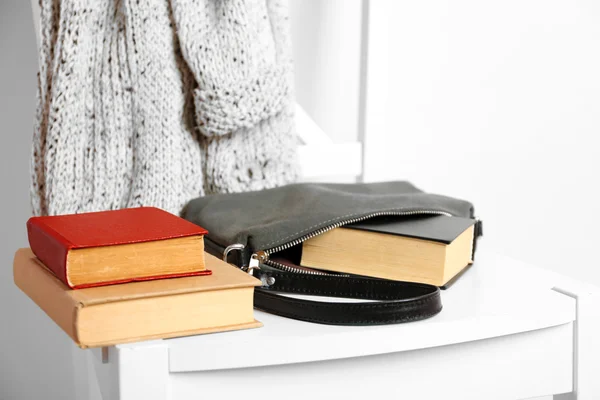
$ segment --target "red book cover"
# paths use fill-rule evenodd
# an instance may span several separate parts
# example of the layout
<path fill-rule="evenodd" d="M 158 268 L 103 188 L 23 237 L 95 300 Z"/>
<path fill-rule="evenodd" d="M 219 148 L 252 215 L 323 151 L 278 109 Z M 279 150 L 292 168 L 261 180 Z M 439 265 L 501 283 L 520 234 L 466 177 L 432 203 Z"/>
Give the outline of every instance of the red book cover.
<path fill-rule="evenodd" d="M 96 247 L 138 243 L 200 235 L 204 236 L 208 233 L 205 229 L 179 217 L 158 208 L 150 207 L 140 207 L 117 210 L 54 216 L 31 217 L 27 223 L 28 238 L 31 249 L 38 259 L 60 279 L 71 288 L 67 278 L 67 256 L 70 250 Z M 94 286 L 119 283 L 135 280 L 143 280 L 195 275 L 210 274 L 210 271 L 205 270 L 191 273 L 173 274 L 100 283 L 86 286 Z"/>

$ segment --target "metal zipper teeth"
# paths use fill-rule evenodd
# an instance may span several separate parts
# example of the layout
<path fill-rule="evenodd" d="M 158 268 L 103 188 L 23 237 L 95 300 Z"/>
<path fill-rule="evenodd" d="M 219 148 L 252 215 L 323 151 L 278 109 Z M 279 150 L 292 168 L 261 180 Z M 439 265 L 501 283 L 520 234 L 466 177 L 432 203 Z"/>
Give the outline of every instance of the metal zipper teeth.
<path fill-rule="evenodd" d="M 412 211 L 400 211 L 396 212 L 392 211 L 372 213 L 364 216 L 336 222 L 335 224 L 329 225 L 294 240 L 264 251 L 267 258 L 264 262 L 269 265 L 288 272 L 299 273 L 314 275 L 324 275 L 349 276 L 332 273 L 328 273 L 316 270 L 307 271 L 285 265 L 269 260 L 268 257 L 272 254 L 282 251 L 302 243 L 307 240 L 339 227 L 379 216 L 398 216 L 421 215 L 438 215 L 453 216 L 450 213 L 436 210 L 416 210 Z"/>
<path fill-rule="evenodd" d="M 312 269 L 309 270 L 305 269 L 301 269 L 282 264 L 271 260 L 265 260 L 264 263 L 277 269 L 283 270 L 283 271 L 291 273 L 310 275 L 328 276 L 347 277 L 350 275 L 344 274 L 330 273 Z"/>

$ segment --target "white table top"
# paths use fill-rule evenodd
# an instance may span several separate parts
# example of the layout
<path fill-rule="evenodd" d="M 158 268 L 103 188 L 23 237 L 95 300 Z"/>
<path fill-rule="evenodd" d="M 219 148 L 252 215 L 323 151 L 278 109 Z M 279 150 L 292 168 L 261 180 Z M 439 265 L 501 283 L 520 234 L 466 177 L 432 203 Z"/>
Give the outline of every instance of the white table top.
<path fill-rule="evenodd" d="M 186 337 L 159 341 L 169 347 L 169 368 L 171 372 L 197 371 L 249 367 L 325 360 L 413 350 L 490 338 L 546 328 L 571 322 L 576 319 L 576 305 L 574 299 L 552 290 L 552 273 L 479 249 L 475 264 L 451 287 L 442 293 L 443 311 L 438 315 L 426 320 L 394 325 L 360 327 L 334 326 L 308 323 L 280 317 L 256 311 L 256 318 L 264 323 L 264 327 L 257 329 Z M 156 345 L 155 341 L 116 346 L 120 348 L 133 348 Z"/>

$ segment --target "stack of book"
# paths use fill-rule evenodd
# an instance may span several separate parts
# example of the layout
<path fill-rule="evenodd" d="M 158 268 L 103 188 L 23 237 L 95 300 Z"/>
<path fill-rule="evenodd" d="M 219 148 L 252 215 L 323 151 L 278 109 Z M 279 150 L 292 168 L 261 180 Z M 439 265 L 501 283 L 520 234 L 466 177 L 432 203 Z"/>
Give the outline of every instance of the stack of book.
<path fill-rule="evenodd" d="M 96 347 L 137 341 L 257 327 L 262 325 L 253 318 L 253 289 L 261 282 L 242 271 L 204 252 L 204 236 L 207 230 L 157 208 L 142 207 L 122 210 L 59 216 L 33 217 L 27 223 L 30 248 L 17 250 L 13 266 L 15 284 L 25 293 L 81 347 Z"/>

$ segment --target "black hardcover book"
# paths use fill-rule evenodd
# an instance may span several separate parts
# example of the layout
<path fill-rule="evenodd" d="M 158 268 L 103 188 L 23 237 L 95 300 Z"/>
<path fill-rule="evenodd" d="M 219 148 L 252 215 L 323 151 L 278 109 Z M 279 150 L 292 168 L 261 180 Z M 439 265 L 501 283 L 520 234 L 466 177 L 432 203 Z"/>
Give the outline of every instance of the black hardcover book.
<path fill-rule="evenodd" d="M 472 219 L 438 215 L 430 216 L 380 217 L 330 230 L 303 242 L 300 266 L 357 275 L 361 275 L 393 280 L 426 283 L 446 287 L 472 263 L 476 221 Z"/>
<path fill-rule="evenodd" d="M 443 215 L 428 215 L 424 216 L 414 216 L 406 218 L 390 217 L 381 217 L 345 226 L 347 228 L 363 230 L 374 232 L 397 235 L 419 239 L 433 241 L 448 244 L 452 243 L 456 238 L 471 226 L 475 224 L 475 220 L 473 219 L 458 217 L 450 217 Z"/>

